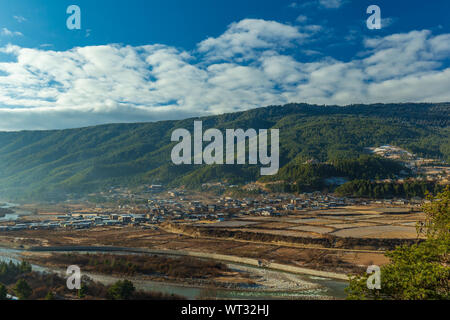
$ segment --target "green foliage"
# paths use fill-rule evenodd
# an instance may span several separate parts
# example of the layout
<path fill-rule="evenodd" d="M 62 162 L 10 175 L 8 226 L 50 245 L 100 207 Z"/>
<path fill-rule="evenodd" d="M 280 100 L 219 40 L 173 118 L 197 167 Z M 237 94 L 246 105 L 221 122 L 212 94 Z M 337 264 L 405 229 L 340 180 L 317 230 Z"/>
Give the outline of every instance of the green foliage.
<path fill-rule="evenodd" d="M 363 275 L 353 278 L 350 282 L 348 299 L 372 299 L 383 300 L 387 299 L 400 300 L 448 299 L 450 299 L 450 288 L 449 284 L 450 276 L 450 267 L 448 267 L 448 251 L 450 244 L 448 241 L 439 241 L 433 240 L 410 246 L 402 246 L 386 254 L 390 259 L 390 263 L 381 267 L 381 290 L 372 290 L 368 289 L 366 283 L 369 275 Z"/>
<path fill-rule="evenodd" d="M 31 272 L 32 268 L 30 264 L 29 263 L 24 261 L 18 264 L 11 261 L 9 262 L 0 262 L 0 282 L 7 284 L 9 284 L 13 283 L 18 276 Z"/>
<path fill-rule="evenodd" d="M 77 294 L 80 299 L 84 298 L 88 292 L 88 286 L 87 288 L 86 284 L 82 283 L 81 286 L 82 287 L 78 290 Z"/>
<path fill-rule="evenodd" d="M 329 163 L 312 163 L 290 164 L 283 167 L 277 175 L 264 177 L 260 180 L 265 182 L 274 181 L 282 181 L 287 183 L 279 183 L 270 185 L 271 191 L 280 192 L 298 192 L 297 193 L 323 190 L 333 184 L 331 183 L 326 183 L 326 178 L 337 177 L 345 178 L 350 180 L 355 179 L 359 179 L 392 178 L 401 174 L 402 171 L 409 172 L 409 170 L 397 162 L 390 160 L 372 156 L 364 155 L 356 159 L 338 159 L 334 160 Z"/>
<path fill-rule="evenodd" d="M 61 254 L 63 255 L 53 254 L 48 260 L 53 264 L 59 267 L 70 265 L 79 265 L 84 270 L 104 274 L 111 274 L 131 276 L 140 275 L 162 275 L 166 277 L 179 278 L 209 278 L 213 276 L 221 275 L 223 272 L 230 271 L 224 264 L 220 263 L 187 257 L 174 258 L 154 255 L 155 256 L 123 255 L 119 256 L 111 254 L 97 254 L 93 255 L 69 254 Z"/>
<path fill-rule="evenodd" d="M 444 191 L 438 194 L 437 197 L 438 201 L 432 201 L 424 205 L 424 210 L 426 214 L 426 219 L 423 225 L 419 225 L 418 231 L 425 234 L 429 239 L 432 238 L 444 239 L 447 242 L 450 238 L 450 210 L 449 206 L 450 200 L 450 185 L 447 185 Z"/>
<path fill-rule="evenodd" d="M 175 143 L 170 143 L 171 133 L 177 128 L 185 128 L 193 132 L 193 118 L 188 120 L 132 124 L 118 124 L 57 131 L 9 132 L 0 134 L 0 194 L 13 200 L 18 199 L 55 200 L 64 199 L 67 194 L 84 194 L 114 185 L 119 185 L 131 187 L 146 183 L 158 183 L 176 186 L 182 184 L 197 187 L 203 183 L 224 178 L 233 184 L 260 179 L 259 170 L 253 166 L 223 166 L 227 169 L 210 166 L 175 166 L 171 164 L 170 152 Z M 205 130 L 213 127 L 222 130 L 230 128 L 280 129 L 280 162 L 282 166 L 313 158 L 323 161 L 329 161 L 356 158 L 363 154 L 365 147 L 387 144 L 397 145 L 420 155 L 450 160 L 450 140 L 449 117 L 442 116 L 449 113 L 449 104 L 419 104 L 359 105 L 343 107 L 331 106 L 326 107 L 302 104 L 292 104 L 284 106 L 275 106 L 242 112 L 202 118 Z M 353 170 L 344 166 L 343 170 Z M 361 173 L 354 172 L 361 178 Z M 311 181 L 312 186 L 317 181 Z"/>
<path fill-rule="evenodd" d="M 385 254 L 391 261 L 386 265 L 381 267 L 381 290 L 371 290 L 367 288 L 366 282 L 369 276 L 367 274 L 351 277 L 350 284 L 347 289 L 348 299 L 376 299 L 383 300 L 388 299 L 399 300 L 450 299 L 450 269 L 449 252 L 450 246 L 449 227 L 450 211 L 448 205 L 450 197 L 450 187 L 448 186 L 443 192 L 437 195 L 431 204 L 424 206 L 424 210 L 428 216 L 424 231 L 427 236 L 427 240 L 423 242 L 409 246 L 402 246 Z"/>
<path fill-rule="evenodd" d="M 17 296 L 20 300 L 24 300 L 28 299 L 31 295 L 32 293 L 32 289 L 26 280 L 22 279 L 19 279 L 16 284 L 14 288 L 14 291 Z"/>
<path fill-rule="evenodd" d="M 127 282 L 119 282 L 112 286 L 108 287 L 100 283 L 87 278 L 82 280 L 81 288 L 75 296 L 73 291 L 68 289 L 66 285 L 66 279 L 54 273 L 44 273 L 31 271 L 29 264 L 25 262 L 20 264 L 8 263 L 4 263 L 1 265 L 4 272 L 6 267 L 6 274 L 15 276 L 8 282 L 0 281 L 4 284 L 11 285 L 15 284 L 13 288 L 14 295 L 18 296 L 20 300 L 38 300 L 42 299 L 49 300 L 60 299 L 64 300 L 66 299 L 73 300 L 76 296 L 80 299 L 108 299 L 112 294 L 112 298 L 124 299 L 153 300 L 184 299 L 179 296 L 167 295 L 159 292 L 135 291 L 133 287 Z M 0 283 L 0 301 L 6 294 L 6 287 Z"/>
<path fill-rule="evenodd" d="M 45 297 L 45 300 L 55 300 L 55 296 L 53 292 L 49 291 Z"/>
<path fill-rule="evenodd" d="M 231 184 L 244 184 L 247 182 L 254 181 L 258 174 L 258 168 L 249 166 L 227 165 L 222 166 L 218 165 L 214 165 L 212 166 L 206 166 L 187 174 L 179 180 L 177 182 L 178 185 L 184 185 L 189 188 L 199 188 L 204 182 L 223 182 Z"/>
<path fill-rule="evenodd" d="M 283 180 L 292 182 L 297 181 L 307 181 L 317 179 L 322 179 L 330 177 L 344 177 L 350 180 L 359 179 L 391 178 L 401 174 L 401 170 L 410 171 L 398 162 L 373 156 L 364 155 L 354 159 L 336 159 L 328 163 L 322 163 L 314 164 L 310 163 L 296 164 L 289 164 L 283 167 L 277 175 L 265 177 L 262 181 L 274 181 Z"/>
<path fill-rule="evenodd" d="M 343 196 L 350 196 L 372 198 L 380 199 L 385 198 L 391 198 L 395 197 L 410 198 L 417 197 L 424 198 L 428 193 L 437 194 L 442 187 L 436 183 L 421 181 L 407 181 L 403 183 L 389 182 L 380 182 L 380 183 L 367 180 L 354 180 L 344 184 L 335 190 L 336 194 Z"/>
<path fill-rule="evenodd" d="M 128 280 L 121 280 L 116 282 L 116 283 L 109 287 L 108 291 L 108 295 L 109 299 L 116 300 L 130 300 L 136 290 L 132 282 Z"/>
<path fill-rule="evenodd" d="M 0 300 L 6 300 L 7 298 L 7 290 L 6 286 L 1 283 L 0 284 Z"/>

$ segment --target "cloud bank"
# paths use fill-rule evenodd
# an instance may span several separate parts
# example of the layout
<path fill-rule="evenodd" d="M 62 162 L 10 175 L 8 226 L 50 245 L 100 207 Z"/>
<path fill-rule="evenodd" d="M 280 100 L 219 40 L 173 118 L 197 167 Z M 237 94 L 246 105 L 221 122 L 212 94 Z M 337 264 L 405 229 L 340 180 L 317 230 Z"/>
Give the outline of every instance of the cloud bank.
<path fill-rule="evenodd" d="M 0 49 L 2 53 L 13 57 L 12 61 L 0 62 L 0 130 L 41 129 L 56 129 L 109 123 L 165 120 L 238 111 L 263 106 L 293 102 L 342 105 L 354 103 L 399 102 L 433 102 L 450 101 L 450 68 L 445 67 L 450 53 L 450 34 L 435 35 L 425 30 L 364 40 L 364 52 L 357 53 L 351 61 L 340 61 L 330 57 L 319 56 L 316 61 L 304 60 L 293 52 L 307 50 L 307 44 L 320 29 L 288 25 L 272 21 L 246 19 L 229 26 L 225 33 L 216 38 L 209 38 L 198 44 L 197 49 L 191 52 L 164 45 L 130 46 L 116 44 L 74 48 L 67 51 L 57 51 L 25 48 L 9 45 Z"/>

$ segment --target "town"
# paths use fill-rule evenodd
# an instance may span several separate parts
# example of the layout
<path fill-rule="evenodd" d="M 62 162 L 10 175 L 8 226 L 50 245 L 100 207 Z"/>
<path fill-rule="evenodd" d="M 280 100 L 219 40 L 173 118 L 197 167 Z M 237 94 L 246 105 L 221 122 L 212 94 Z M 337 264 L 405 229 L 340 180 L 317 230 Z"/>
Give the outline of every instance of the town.
<path fill-rule="evenodd" d="M 305 212 L 340 208 L 357 205 L 400 206 L 408 206 L 419 209 L 422 202 L 422 199 L 396 199 L 374 200 L 339 197 L 319 192 L 307 193 L 298 195 L 290 194 L 265 194 L 257 196 L 240 198 L 228 196 L 217 197 L 212 196 L 206 197 L 203 193 L 189 192 L 178 189 L 165 191 L 162 185 L 150 185 L 145 192 L 134 194 L 127 188 L 113 188 L 109 191 L 91 195 L 91 197 L 101 197 L 106 204 L 95 204 L 87 202 L 81 210 L 73 210 L 64 214 L 54 215 L 32 215 L 15 223 L 3 223 L 0 227 L 0 231 L 43 230 L 52 230 L 61 228 L 70 229 L 85 229 L 97 227 L 118 226 L 131 226 L 156 229 L 159 224 L 166 222 L 181 223 L 211 224 L 251 216 L 277 217 Z"/>

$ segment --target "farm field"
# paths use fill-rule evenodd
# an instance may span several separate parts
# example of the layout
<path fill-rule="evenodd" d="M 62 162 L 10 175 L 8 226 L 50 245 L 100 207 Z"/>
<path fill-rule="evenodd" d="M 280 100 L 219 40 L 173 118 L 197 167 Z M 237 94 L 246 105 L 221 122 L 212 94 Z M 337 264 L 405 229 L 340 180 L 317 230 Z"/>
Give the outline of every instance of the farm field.
<path fill-rule="evenodd" d="M 113 246 L 162 250 L 178 250 L 253 258 L 294 266 L 341 273 L 356 272 L 365 266 L 375 263 L 381 265 L 388 261 L 383 252 L 401 240 L 417 240 L 415 225 L 425 217 L 422 212 L 412 212 L 410 208 L 386 208 L 370 206 L 360 206 L 327 210 L 315 210 L 294 212 L 288 215 L 275 217 L 259 216 L 239 216 L 230 220 L 214 223 L 185 223 L 175 224 L 179 229 L 164 224 L 150 228 L 143 228 L 130 226 L 120 227 L 98 227 L 87 230 L 79 230 L 63 229 L 55 231 L 45 230 L 26 230 L 18 232 L 5 232 L 0 235 L 0 247 L 19 248 L 62 246 Z M 179 228 L 184 227 L 188 228 L 192 227 L 198 230 L 210 230 L 207 235 L 197 232 L 185 232 Z M 335 237 L 334 245 L 329 246 L 320 241 Z M 233 233 L 246 234 L 250 237 L 232 237 Z M 276 237 L 290 237 L 279 241 Z M 379 246 L 379 240 L 387 240 L 383 244 Z M 215 230 L 226 235 L 215 235 Z M 368 240 L 364 243 L 359 243 L 360 240 Z M 39 217 L 40 214 L 29 217 Z"/>
<path fill-rule="evenodd" d="M 317 238 L 322 236 L 331 235 L 344 238 L 391 239 L 416 239 L 417 235 L 416 226 L 418 222 L 424 219 L 423 213 L 413 211 L 409 208 L 392 207 L 392 208 L 355 206 L 331 210 L 307 211 L 298 212 L 287 216 L 277 217 L 242 217 L 231 221 L 205 225 L 198 224 L 195 226 L 206 227 L 210 229 L 220 228 L 222 230 L 237 231 L 298 237 L 306 237 Z"/>

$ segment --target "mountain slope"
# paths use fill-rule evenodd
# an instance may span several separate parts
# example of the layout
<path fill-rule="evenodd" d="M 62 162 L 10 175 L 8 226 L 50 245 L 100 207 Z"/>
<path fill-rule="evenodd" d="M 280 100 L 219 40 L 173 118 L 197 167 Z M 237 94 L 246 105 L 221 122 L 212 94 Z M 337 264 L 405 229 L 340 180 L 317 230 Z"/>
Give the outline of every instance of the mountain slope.
<path fill-rule="evenodd" d="M 230 182 L 242 182 L 258 179 L 259 169 L 247 166 L 172 166 L 170 158 L 170 152 L 175 143 L 170 142 L 171 132 L 177 128 L 185 128 L 193 132 L 193 118 L 180 121 L 166 121 L 153 123 L 115 124 L 68 130 L 9 132 L 0 133 L 0 198 L 18 198 L 25 197 L 42 198 L 71 193 L 83 193 L 114 185 L 136 185 L 144 183 L 182 184 L 193 185 L 226 177 Z M 365 147 L 387 144 L 397 145 L 420 155 L 450 160 L 450 103 L 437 104 L 401 104 L 359 105 L 343 107 L 294 104 L 283 106 L 274 106 L 242 112 L 202 118 L 204 130 L 213 127 L 223 130 L 229 128 L 280 129 L 280 162 L 282 167 L 295 160 L 315 158 L 323 161 L 341 158 L 354 158 L 362 154 Z"/>

